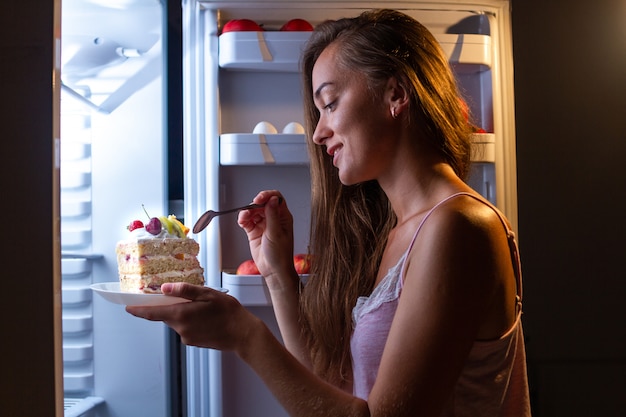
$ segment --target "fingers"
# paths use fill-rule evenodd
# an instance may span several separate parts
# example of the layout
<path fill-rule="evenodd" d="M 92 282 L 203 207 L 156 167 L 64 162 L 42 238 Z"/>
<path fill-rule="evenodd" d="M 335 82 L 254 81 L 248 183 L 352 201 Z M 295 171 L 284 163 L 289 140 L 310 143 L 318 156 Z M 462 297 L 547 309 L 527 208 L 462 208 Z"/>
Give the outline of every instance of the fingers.
<path fill-rule="evenodd" d="M 166 294 L 187 297 L 190 301 L 176 304 L 160 306 L 127 306 L 126 311 L 134 316 L 152 321 L 160 321 L 164 323 L 180 335 L 182 342 L 188 345 L 225 350 L 234 350 L 242 339 L 242 332 L 246 329 L 241 324 L 241 318 L 247 317 L 245 308 L 233 297 L 209 288 L 198 287 L 188 284 L 168 284 L 164 289 Z"/>
<path fill-rule="evenodd" d="M 263 208 L 255 209 L 241 211 L 238 216 L 238 225 L 248 233 L 252 232 L 259 226 L 264 230 L 264 223 L 266 219 L 267 210 Z M 257 204 L 266 204 L 266 208 L 273 199 L 281 203 L 285 200 L 284 199 L 280 192 L 276 190 L 267 190 L 259 192 L 252 201 Z"/>
<path fill-rule="evenodd" d="M 271 198 L 271 197 L 276 196 L 280 198 L 283 198 L 281 194 L 278 190 L 265 190 L 260 192 L 254 197 L 253 202 L 259 204 L 263 204 L 268 202 Z"/>
<path fill-rule="evenodd" d="M 246 210 L 239 213 L 237 221 L 239 226 L 247 233 L 250 240 L 252 240 L 258 237 L 262 234 L 264 227 L 264 216 L 262 212 L 263 209 L 256 209 L 252 210 Z"/>
<path fill-rule="evenodd" d="M 182 282 L 176 283 L 165 283 L 161 286 L 161 290 L 164 295 L 173 296 L 187 299 L 193 301 L 201 301 L 210 299 L 212 295 L 218 291 L 212 289 L 204 286 L 194 285 Z"/>
<path fill-rule="evenodd" d="M 220 292 L 210 288 L 184 283 L 167 283 L 160 286 L 164 295 L 182 298 L 192 301 L 212 301 Z M 132 315 L 152 321 L 168 321 L 177 315 L 180 311 L 183 303 L 160 306 L 127 306 L 126 311 Z"/>
<path fill-rule="evenodd" d="M 169 305 L 167 306 L 158 306 L 154 307 L 148 306 L 126 306 L 126 311 L 130 314 L 136 317 L 145 319 L 151 321 L 164 321 L 171 316 L 172 307 L 175 305 Z"/>
<path fill-rule="evenodd" d="M 280 201 L 278 196 L 272 196 L 267 203 L 265 208 L 265 212 L 267 229 L 271 231 L 273 230 L 277 230 L 280 226 L 281 221 L 280 220 L 279 209 Z"/>

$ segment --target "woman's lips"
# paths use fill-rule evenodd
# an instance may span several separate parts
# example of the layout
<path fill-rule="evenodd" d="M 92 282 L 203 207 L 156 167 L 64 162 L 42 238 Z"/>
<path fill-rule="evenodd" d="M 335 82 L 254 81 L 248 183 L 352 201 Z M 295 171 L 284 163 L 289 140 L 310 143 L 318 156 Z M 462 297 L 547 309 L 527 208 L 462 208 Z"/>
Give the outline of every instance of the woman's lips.
<path fill-rule="evenodd" d="M 335 146 L 328 148 L 327 151 L 328 154 L 333 157 L 333 164 L 336 165 L 337 156 L 341 149 L 341 146 Z"/>

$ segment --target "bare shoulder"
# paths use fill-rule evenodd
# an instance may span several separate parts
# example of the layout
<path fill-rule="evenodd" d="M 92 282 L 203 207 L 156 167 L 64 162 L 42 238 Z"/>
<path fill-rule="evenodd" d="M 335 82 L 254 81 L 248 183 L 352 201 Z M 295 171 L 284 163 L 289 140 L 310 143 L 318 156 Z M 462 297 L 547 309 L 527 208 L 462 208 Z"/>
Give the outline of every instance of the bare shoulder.
<path fill-rule="evenodd" d="M 413 296 L 424 291 L 442 296 L 435 299 L 439 307 L 446 305 L 454 312 L 461 306 L 467 311 L 475 311 L 480 318 L 476 324 L 476 338 L 487 339 L 499 336 L 508 329 L 514 319 L 515 293 L 515 279 L 507 237 L 506 229 L 496 211 L 489 205 L 470 196 L 458 196 L 439 206 L 424 223 L 409 257 L 405 278 L 406 287 L 412 289 Z"/>
<path fill-rule="evenodd" d="M 506 235 L 506 231 L 496 208 L 484 201 L 468 195 L 459 195 L 445 202 L 435 209 L 424 224 L 425 234 L 429 231 L 436 231 L 435 235 L 445 238 L 448 235 L 456 240 L 464 236 L 478 238 L 493 235 Z"/>
<path fill-rule="evenodd" d="M 491 286 L 510 261 L 506 230 L 494 208 L 484 202 L 467 195 L 461 195 L 447 201 L 436 208 L 424 222 L 422 228 L 419 232 L 409 257 L 406 279 L 415 276 L 423 283 L 429 282 L 446 283 L 468 290 L 467 285 L 478 287 Z M 419 264 L 418 268 L 412 267 Z"/>

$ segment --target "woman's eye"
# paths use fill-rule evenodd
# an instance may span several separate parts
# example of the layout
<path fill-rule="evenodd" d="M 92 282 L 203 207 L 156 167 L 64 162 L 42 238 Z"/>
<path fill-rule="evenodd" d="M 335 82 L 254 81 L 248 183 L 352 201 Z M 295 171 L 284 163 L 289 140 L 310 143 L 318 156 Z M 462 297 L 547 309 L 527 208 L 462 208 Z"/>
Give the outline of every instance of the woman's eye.
<path fill-rule="evenodd" d="M 323 107 L 324 110 L 333 110 L 335 107 L 335 103 L 334 101 L 328 104 Z"/>

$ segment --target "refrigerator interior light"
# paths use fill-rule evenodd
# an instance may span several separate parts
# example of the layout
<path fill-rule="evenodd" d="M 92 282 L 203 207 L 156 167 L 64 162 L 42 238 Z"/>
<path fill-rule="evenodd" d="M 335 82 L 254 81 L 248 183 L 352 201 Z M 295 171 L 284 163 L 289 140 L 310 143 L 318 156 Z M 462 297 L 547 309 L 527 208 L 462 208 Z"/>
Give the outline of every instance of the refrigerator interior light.
<path fill-rule="evenodd" d="M 151 6 L 160 1 L 158 0 L 89 0 L 89 2 L 100 6 L 122 10 L 145 5 Z"/>

